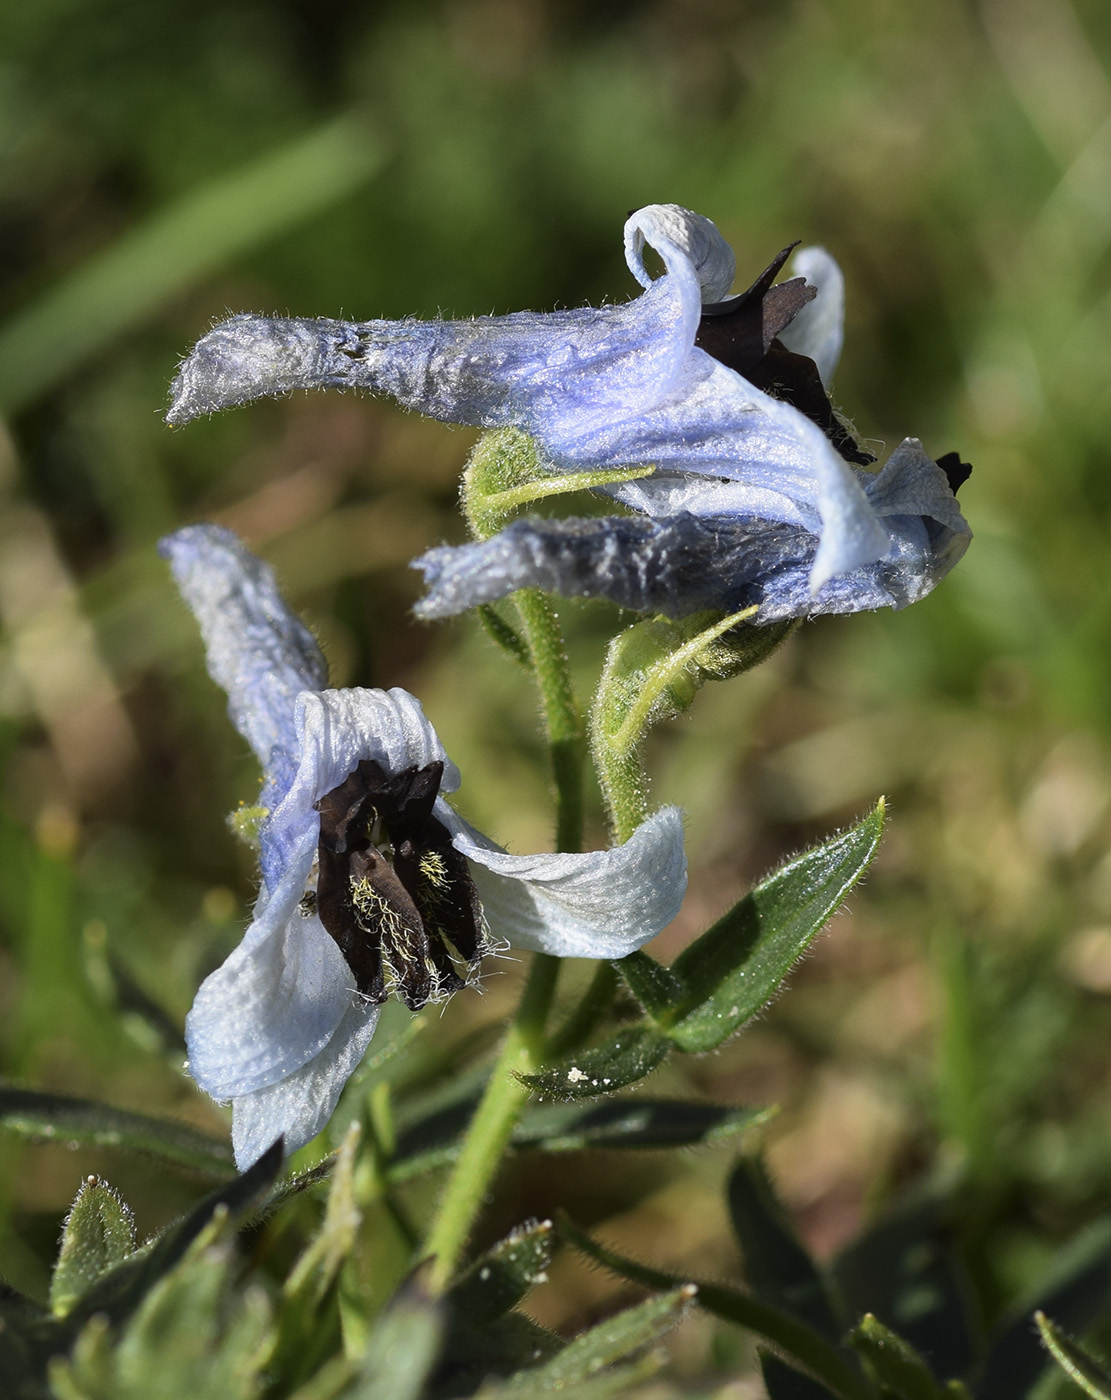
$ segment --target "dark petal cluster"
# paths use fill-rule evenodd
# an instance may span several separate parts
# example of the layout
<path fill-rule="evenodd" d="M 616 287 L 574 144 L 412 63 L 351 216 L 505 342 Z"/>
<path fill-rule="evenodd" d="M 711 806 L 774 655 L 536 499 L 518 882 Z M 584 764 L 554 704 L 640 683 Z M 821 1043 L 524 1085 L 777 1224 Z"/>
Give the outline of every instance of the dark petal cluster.
<path fill-rule="evenodd" d="M 705 305 L 694 344 L 772 397 L 792 405 L 819 427 L 842 458 L 853 464 L 867 466 L 876 460 L 874 455 L 861 448 L 835 414 L 815 361 L 789 349 L 777 338 L 818 292 L 801 277 L 775 285 L 774 280 L 798 242 L 784 248 L 744 293 L 725 302 Z"/>
<path fill-rule="evenodd" d="M 325 929 L 339 947 L 361 994 L 379 1004 L 395 987 L 411 1009 L 446 998 L 466 984 L 455 959 L 472 970 L 488 949 L 481 907 L 465 858 L 455 849 L 445 826 L 432 815 L 445 766 L 439 761 L 388 775 L 374 760 L 362 760 L 350 775 L 316 804 L 320 817 L 316 911 Z M 391 859 L 379 848 L 388 842 Z"/>

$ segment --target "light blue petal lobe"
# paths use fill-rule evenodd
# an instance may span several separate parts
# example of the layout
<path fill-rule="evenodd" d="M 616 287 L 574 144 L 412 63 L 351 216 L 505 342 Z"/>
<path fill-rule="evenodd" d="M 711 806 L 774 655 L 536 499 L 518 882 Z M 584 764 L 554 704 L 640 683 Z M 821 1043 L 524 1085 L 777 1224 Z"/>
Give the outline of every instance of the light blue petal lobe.
<path fill-rule="evenodd" d="M 279 1136 L 284 1136 L 287 1156 L 310 1141 L 324 1128 L 335 1108 L 346 1081 L 361 1062 L 376 1027 L 380 1008 L 362 998 L 352 1001 L 330 1040 L 314 1058 L 280 1081 L 233 1100 L 233 1147 L 238 1168 L 242 1171 L 255 1162 Z"/>
<path fill-rule="evenodd" d="M 792 273 L 816 288 L 818 295 L 798 312 L 790 324 L 779 334 L 779 339 L 788 349 L 814 360 L 827 391 L 830 386 L 843 347 L 845 299 L 844 277 L 838 264 L 823 247 L 807 247 L 798 250 L 792 261 Z"/>
<path fill-rule="evenodd" d="M 260 858 L 265 889 L 274 888 L 282 879 L 293 852 L 319 840 L 319 817 L 313 805 L 340 784 L 364 759 L 377 761 L 389 774 L 439 761 L 444 763 L 441 791 L 451 792 L 459 788 L 459 775 L 417 699 L 400 687 L 389 690 L 353 688 L 302 693 L 297 699 L 294 716 L 296 765 L 290 774 L 286 792 L 260 830 Z"/>
<path fill-rule="evenodd" d="M 677 915 L 687 886 L 681 812 L 676 807 L 663 808 L 643 822 L 625 844 L 606 850 L 572 854 L 511 855 L 500 849 L 441 802 L 436 813 L 452 833 L 454 846 L 468 858 L 492 934 L 521 949 L 593 959 L 621 958 L 655 937 Z"/>
<path fill-rule="evenodd" d="M 665 248 L 670 259 L 685 258 L 692 267 L 699 281 L 702 303 L 720 302 L 728 296 L 735 278 L 735 258 L 732 250 L 711 219 L 676 205 L 651 205 L 642 208 L 630 216 L 624 227 L 625 261 L 642 287 L 648 288 L 653 280 L 644 264 L 643 254 L 646 243 L 664 256 Z"/>
<path fill-rule="evenodd" d="M 295 746 L 294 707 L 299 692 L 321 688 L 327 681 L 327 666 L 314 637 L 283 601 L 270 566 L 252 554 L 230 530 L 207 523 L 183 529 L 161 540 L 158 549 L 168 561 L 181 594 L 197 619 L 206 649 L 209 674 L 228 693 L 230 717 L 267 771 L 290 760 Z"/>
<path fill-rule="evenodd" d="M 866 480 L 865 488 L 870 504 L 881 519 L 891 515 L 929 516 L 955 533 L 971 537 L 971 531 L 943 472 L 925 452 L 918 439 L 908 438 L 903 441 L 890 456 L 882 471 Z"/>
<path fill-rule="evenodd" d="M 310 836 L 287 868 L 282 883 L 272 896 L 262 895 L 256 915 L 239 945 L 202 984 L 185 1022 L 190 1072 L 200 1087 L 219 1101 L 235 1098 L 285 1078 L 319 1053 L 332 1037 L 354 997 L 354 979 L 336 945 L 314 914 L 303 913 L 300 905 L 315 853 L 315 839 Z"/>

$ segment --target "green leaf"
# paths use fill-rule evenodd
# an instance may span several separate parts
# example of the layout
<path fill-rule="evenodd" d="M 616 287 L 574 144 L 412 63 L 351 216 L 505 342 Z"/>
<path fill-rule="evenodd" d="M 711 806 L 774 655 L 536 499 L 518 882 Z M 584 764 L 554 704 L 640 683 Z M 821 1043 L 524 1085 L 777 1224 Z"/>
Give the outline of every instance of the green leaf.
<path fill-rule="evenodd" d="M 540 1366 L 512 1378 L 505 1389 L 511 1394 L 520 1389 L 530 1388 L 539 1392 L 558 1390 L 588 1380 L 606 1367 L 624 1359 L 654 1341 L 679 1322 L 699 1291 L 694 1285 L 684 1284 L 678 1288 L 623 1311 L 576 1337 L 555 1356 Z"/>
<path fill-rule="evenodd" d="M 95 1177 L 89 1177 L 79 1190 L 64 1224 L 59 1256 L 51 1280 L 50 1299 L 53 1312 L 60 1317 L 67 1314 L 84 1293 L 105 1273 L 128 1257 L 135 1250 L 135 1228 L 133 1214 L 117 1192 Z"/>
<path fill-rule="evenodd" d="M 755 1015 L 775 995 L 794 963 L 801 957 L 874 858 L 882 832 L 885 807 L 881 799 L 875 810 L 856 826 L 789 862 L 760 885 L 682 953 L 670 969 L 684 988 L 682 1002 L 659 1023 L 678 1047 L 686 1052 L 699 1053 L 714 1049 Z"/>
<path fill-rule="evenodd" d="M 791 1315 L 760 1300 L 721 1285 L 696 1280 L 698 1305 L 714 1315 L 743 1327 L 769 1342 L 786 1355 L 797 1359 L 801 1368 L 821 1378 L 838 1400 L 875 1400 L 874 1393 L 850 1357 L 806 1324 Z M 564 1239 L 596 1262 L 625 1278 L 649 1288 L 672 1288 L 681 1281 L 673 1274 L 641 1264 L 599 1244 L 561 1212 L 558 1218 L 559 1233 Z"/>
<path fill-rule="evenodd" d="M 355 1179 L 356 1155 L 360 1134 L 360 1124 L 352 1122 L 332 1166 L 330 1187 L 322 1227 L 295 1265 L 282 1289 L 286 1299 L 299 1306 L 306 1316 L 315 1311 L 353 1248 L 362 1215 L 356 1200 Z"/>
<path fill-rule="evenodd" d="M 630 990 L 650 1017 L 654 1019 L 667 1014 L 682 998 L 683 987 L 671 970 L 641 951 L 637 951 L 614 963 Z"/>
<path fill-rule="evenodd" d="M 836 1316 L 823 1277 L 792 1231 L 759 1160 L 740 1160 L 730 1177 L 726 1191 L 732 1222 L 740 1244 L 746 1280 L 760 1298 L 798 1317 L 833 1342 L 839 1342 L 843 1329 Z"/>
<path fill-rule="evenodd" d="M 441 1366 L 451 1374 L 453 1386 L 461 1396 L 488 1377 L 506 1377 L 531 1368 L 557 1354 L 564 1344 L 561 1338 L 546 1330 L 521 1313 L 512 1311 L 479 1328 L 451 1330 L 446 1338 L 441 1358 Z M 499 1385 L 493 1393 L 504 1394 Z M 496 1382 L 488 1381 L 489 1388 Z"/>
<path fill-rule="evenodd" d="M 260 1372 L 270 1357 L 271 1310 L 263 1289 L 233 1290 L 232 1282 L 239 1265 L 227 1214 L 211 1219 L 185 1250 L 175 1267 L 153 1285 L 132 1317 L 115 1328 L 102 1312 L 91 1316 L 76 1339 L 70 1359 L 55 1359 L 50 1367 L 51 1390 L 58 1400 L 148 1400 L 155 1394 L 167 1400 L 187 1400 L 201 1396 L 219 1396 L 221 1400 L 254 1400 L 260 1392 Z"/>
<path fill-rule="evenodd" d="M 453 1329 L 480 1327 L 508 1312 L 535 1284 L 546 1281 L 553 1248 L 553 1229 L 551 1221 L 533 1221 L 521 1226 L 478 1258 L 445 1295 Z"/>
<path fill-rule="evenodd" d="M 1094 1400 L 1111 1400 L 1111 1373 L 1078 1345 L 1061 1329 L 1043 1313 L 1038 1311 L 1034 1318 L 1045 1345 L 1064 1372 Z"/>
<path fill-rule="evenodd" d="M 344 1400 L 417 1400 L 437 1358 L 444 1322 L 444 1310 L 429 1298 L 418 1281 L 413 1281 L 401 1290 L 379 1318 L 371 1335 L 356 1382 L 344 1395 Z"/>
<path fill-rule="evenodd" d="M 105 1314 L 109 1321 L 115 1323 L 133 1313 L 153 1287 L 178 1264 L 193 1243 L 217 1216 L 234 1220 L 246 1215 L 265 1201 L 269 1190 L 281 1167 L 284 1158 L 280 1139 L 246 1172 L 208 1194 L 180 1220 L 169 1227 L 145 1247 L 102 1275 L 73 1308 L 69 1316 L 86 1318 L 97 1312 Z"/>
<path fill-rule="evenodd" d="M 764 1123 L 775 1110 L 724 1106 L 635 1096 L 588 1104 L 577 1103 L 533 1105 L 525 1114 L 512 1135 L 516 1147 L 532 1146 L 548 1152 L 572 1151 L 590 1147 L 608 1149 L 643 1149 L 688 1146 L 720 1140 Z"/>
<path fill-rule="evenodd" d="M 375 175 L 385 161 L 384 147 L 364 122 L 347 115 L 330 122 L 179 198 L 77 269 L 0 329 L 0 406 L 11 416 L 54 386 L 181 291 L 236 257 L 333 204 Z"/>
<path fill-rule="evenodd" d="M 761 1374 L 769 1400 L 831 1400 L 833 1392 L 816 1380 L 783 1362 L 773 1354 L 760 1350 Z"/>
<path fill-rule="evenodd" d="M 849 1336 L 851 1343 L 862 1357 L 879 1384 L 889 1390 L 901 1400 L 939 1400 L 941 1393 L 938 1383 L 921 1355 L 904 1339 L 881 1323 L 871 1314 L 867 1314 Z"/>
<path fill-rule="evenodd" d="M 121 1110 L 86 1100 L 0 1085 L 0 1128 L 31 1140 L 112 1148 L 143 1154 L 208 1175 L 225 1176 L 235 1168 L 230 1144 L 207 1137 L 183 1125 Z"/>
<path fill-rule="evenodd" d="M 975 1317 L 972 1289 L 953 1248 L 951 1182 L 938 1182 L 906 1197 L 836 1256 L 829 1273 L 852 1318 L 871 1312 L 930 1359 L 937 1374 L 947 1376 L 967 1374 L 978 1358 L 978 1327 Z"/>
<path fill-rule="evenodd" d="M 608 1150 L 666 1148 L 712 1142 L 762 1124 L 775 1111 L 639 1097 L 612 1098 L 603 1102 L 532 1103 L 515 1126 L 510 1140 L 513 1148 L 558 1152 L 576 1151 L 592 1147 Z M 464 1130 L 478 1100 L 473 1091 L 456 1103 L 439 1106 L 429 1114 L 411 1118 L 399 1136 L 396 1151 L 386 1171 L 386 1180 L 395 1185 L 456 1160 Z"/>
<path fill-rule="evenodd" d="M 656 1349 L 631 1364 L 617 1365 L 587 1379 L 557 1386 L 560 1400 L 610 1400 L 610 1397 L 628 1394 L 633 1386 L 639 1386 L 657 1374 L 668 1359 L 666 1352 L 661 1349 Z M 492 1400 L 496 1397 L 513 1397 L 513 1400 L 528 1400 L 532 1397 L 551 1396 L 554 1388 L 542 1378 L 534 1380 L 535 1372 L 524 1372 L 499 1385 L 485 1386 L 477 1393 L 476 1400 Z"/>
<path fill-rule="evenodd" d="M 1038 1289 L 1011 1309 L 1001 1326 L 995 1330 L 976 1388 L 977 1400 L 1012 1400 L 1015 1395 L 1025 1395 L 1048 1365 L 1048 1356 L 1029 1321 L 1036 1310 L 1053 1317 L 1056 1325 L 1079 1333 L 1105 1310 L 1111 1297 L 1111 1216 L 1104 1216 L 1084 1229 L 1063 1248 L 1049 1270 L 1040 1278 Z"/>
<path fill-rule="evenodd" d="M 673 1046 L 667 1037 L 650 1025 L 630 1024 L 618 1031 L 603 1045 L 577 1053 L 535 1074 L 520 1075 L 522 1081 L 542 1095 L 567 1100 L 593 1098 L 612 1093 L 644 1078 L 662 1062 Z"/>

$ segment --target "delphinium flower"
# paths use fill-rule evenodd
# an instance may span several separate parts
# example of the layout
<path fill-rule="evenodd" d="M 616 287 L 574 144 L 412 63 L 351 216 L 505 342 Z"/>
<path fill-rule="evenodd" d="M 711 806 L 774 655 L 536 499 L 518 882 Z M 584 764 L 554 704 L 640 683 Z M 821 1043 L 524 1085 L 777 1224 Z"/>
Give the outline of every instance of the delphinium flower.
<path fill-rule="evenodd" d="M 509 855 L 467 823 L 445 800 L 461 779 L 415 697 L 400 689 L 326 689 L 326 665 L 314 638 L 283 602 L 270 569 L 223 527 L 201 525 L 179 530 L 159 545 L 204 637 L 210 674 L 228 692 L 230 717 L 257 755 L 264 772 L 258 827 L 262 887 L 243 941 L 202 985 L 186 1021 L 190 1073 L 204 1091 L 233 1105 L 233 1140 L 237 1162 L 245 1168 L 281 1134 L 290 1152 L 320 1132 L 373 1034 L 382 1002 L 393 989 L 413 1008 L 444 999 L 473 979 L 483 956 L 499 943 L 564 956 L 621 958 L 655 936 L 677 913 L 686 883 L 681 818 L 676 808 L 660 809 L 619 847 L 582 854 Z"/>
<path fill-rule="evenodd" d="M 832 408 L 827 391 L 842 343 L 843 282 L 834 260 L 821 249 L 803 249 L 794 260 L 801 277 L 775 284 L 789 248 L 740 296 L 727 297 L 734 275 L 733 253 L 710 220 L 676 206 L 654 205 L 636 212 L 625 225 L 626 259 L 644 292 L 627 304 L 446 322 L 305 320 L 242 315 L 218 325 L 195 346 L 175 381 L 171 423 L 296 387 L 349 386 L 384 392 L 432 417 L 489 428 L 515 426 L 533 435 L 549 472 L 644 466 L 644 477 L 604 488 L 631 513 L 579 520 L 520 519 L 489 541 L 430 551 L 418 561 L 430 590 L 417 611 L 428 617 L 445 616 L 530 584 L 582 596 L 605 596 L 627 607 L 679 617 L 711 607 L 731 611 L 758 602 L 757 622 L 907 604 L 925 595 L 963 553 L 971 534 L 952 493 L 968 471 L 953 453 L 935 463 L 913 437 L 901 442 L 879 471 Z M 653 280 L 644 265 L 646 243 L 660 255 L 665 271 Z"/>

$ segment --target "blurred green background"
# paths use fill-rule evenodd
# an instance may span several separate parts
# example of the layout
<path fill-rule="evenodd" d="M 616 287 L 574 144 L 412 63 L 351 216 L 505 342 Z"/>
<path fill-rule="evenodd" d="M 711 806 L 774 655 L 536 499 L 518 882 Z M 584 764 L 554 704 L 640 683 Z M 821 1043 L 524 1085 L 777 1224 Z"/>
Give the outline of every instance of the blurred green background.
<path fill-rule="evenodd" d="M 160 420 L 178 356 L 228 309 L 350 316 L 465 316 L 631 296 L 619 235 L 629 209 L 671 201 L 713 216 L 736 249 L 742 282 L 792 238 L 826 245 L 848 278 L 848 329 L 835 398 L 863 436 L 889 449 L 907 434 L 975 464 L 960 497 L 977 539 L 954 575 L 914 610 L 808 624 L 761 672 L 709 691 L 649 747 L 654 796 L 687 807 L 692 886 L 682 917 L 657 948 L 667 958 L 777 860 L 889 795 L 890 829 L 874 874 L 762 1022 L 716 1056 L 666 1071 L 673 1090 L 782 1108 L 764 1136 L 775 1181 L 807 1240 L 826 1255 L 907 1184 L 932 1171 L 960 1174 L 964 1245 L 989 1315 L 1035 1280 L 1054 1247 L 1105 1208 L 1111 1184 L 1111 705 L 1111 614 L 1108 348 L 1111 338 L 1111 9 L 1095 0 L 934 0 L 918 7 L 882 0 L 366 3 L 45 0 L 0 10 L 0 611 L 0 1069 L 6 1078 L 224 1130 L 221 1116 L 181 1073 L 180 1025 L 198 981 L 235 944 L 253 894 L 251 861 L 226 832 L 223 814 L 256 792 L 256 775 L 153 547 L 158 534 L 199 518 L 230 524 L 269 559 L 323 641 L 337 684 L 403 685 L 418 693 L 464 773 L 461 807 L 517 851 L 550 846 L 552 823 L 533 696 L 469 621 L 429 629 L 408 614 L 420 586 L 406 561 L 433 543 L 462 538 L 454 497 L 472 434 L 405 416 L 383 401 L 332 394 L 269 402 L 172 432 Z M 612 1242 L 703 1275 L 736 1273 L 718 1189 L 730 1148 L 683 1157 L 597 1158 L 582 1174 L 524 1158 L 503 1179 L 489 1231 L 562 1204 Z M 0 1273 L 41 1292 L 64 1210 L 82 1176 L 100 1170 L 132 1200 L 144 1231 L 164 1222 L 202 1187 L 131 1158 L 1 1140 Z M 457 998 L 415 1053 L 425 1079 L 459 1070 L 513 994 L 514 967 L 480 998 Z M 617 1285 L 564 1261 L 532 1309 L 546 1323 L 570 1329 L 612 1305 Z M 676 1341 L 680 1373 L 727 1377 L 744 1364 L 744 1345 L 696 1319 Z M 588 694 L 614 615 L 604 605 L 566 606 L 574 663 Z"/>

